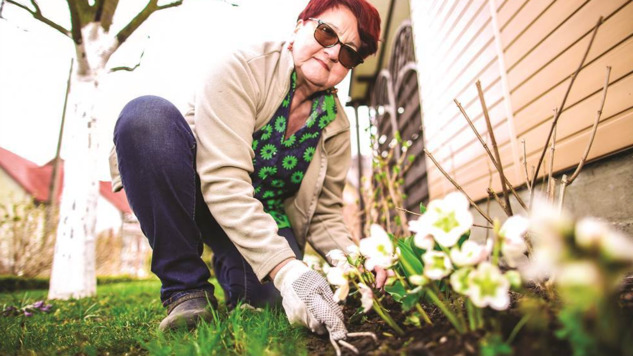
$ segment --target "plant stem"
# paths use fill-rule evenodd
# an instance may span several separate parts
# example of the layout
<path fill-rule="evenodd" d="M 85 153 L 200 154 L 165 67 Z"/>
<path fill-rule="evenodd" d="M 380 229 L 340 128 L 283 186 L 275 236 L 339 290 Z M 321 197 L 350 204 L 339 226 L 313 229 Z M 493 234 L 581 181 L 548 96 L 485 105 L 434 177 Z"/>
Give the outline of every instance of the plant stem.
<path fill-rule="evenodd" d="M 415 306 L 419 313 L 420 313 L 427 324 L 432 325 L 434 325 L 433 324 L 428 315 L 424 310 L 418 301 Z M 404 278 L 404 277 L 395 270 L 394 271 L 395 275 L 397 279 L 401 282 L 404 287 L 408 290 L 410 289 L 410 285 Z"/>
<path fill-rule="evenodd" d="M 403 336 L 404 332 L 384 309 L 380 303 L 374 298 L 373 299 L 373 307 L 376 312 L 399 336 Z"/>
<path fill-rule="evenodd" d="M 421 314 L 426 323 L 430 325 L 433 325 L 432 320 L 431 322 L 430 318 L 426 312 L 422 307 L 418 301 L 415 306 L 417 311 Z"/>
<path fill-rule="evenodd" d="M 465 333 L 464 327 L 458 320 L 455 315 L 451 312 L 432 289 L 428 288 L 427 290 L 427 294 L 431 299 L 436 306 L 440 309 L 455 328 L 460 334 Z"/>
<path fill-rule="evenodd" d="M 507 344 L 511 344 L 518 333 L 527 322 L 530 319 L 531 315 L 527 314 L 529 315 L 524 315 L 520 321 L 516 324 L 508 338 L 506 342 Z"/>
<path fill-rule="evenodd" d="M 466 297 L 466 306 L 469 325 L 471 331 L 475 331 L 477 328 L 477 322 L 478 322 L 476 313 L 473 309 L 474 307 L 470 300 Z"/>

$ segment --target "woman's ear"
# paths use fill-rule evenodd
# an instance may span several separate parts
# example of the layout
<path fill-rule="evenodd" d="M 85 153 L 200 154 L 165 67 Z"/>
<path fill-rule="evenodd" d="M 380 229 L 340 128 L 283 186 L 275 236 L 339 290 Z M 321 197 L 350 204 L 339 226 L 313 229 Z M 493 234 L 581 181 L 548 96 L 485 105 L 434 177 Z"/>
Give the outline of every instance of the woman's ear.
<path fill-rule="evenodd" d="M 305 22 L 301 19 L 300 18 L 297 22 L 294 32 L 295 34 L 298 33 L 298 32 L 303 25 L 304 23 Z"/>

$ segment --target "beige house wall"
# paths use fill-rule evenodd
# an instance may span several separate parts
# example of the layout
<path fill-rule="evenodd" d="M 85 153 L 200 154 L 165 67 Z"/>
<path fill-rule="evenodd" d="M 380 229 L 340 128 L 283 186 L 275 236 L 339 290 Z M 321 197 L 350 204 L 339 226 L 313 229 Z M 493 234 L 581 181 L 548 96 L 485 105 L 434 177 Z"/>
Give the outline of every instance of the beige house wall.
<path fill-rule="evenodd" d="M 474 199 L 485 198 L 487 186 L 500 191 L 500 184 L 486 153 L 455 104 L 454 99 L 460 102 L 482 136 L 486 137 L 487 131 L 475 84 L 478 79 L 482 85 L 505 172 L 511 182 L 517 187 L 526 181 L 522 159 L 525 141 L 528 172 L 537 162 L 552 124 L 555 108 L 560 106 L 573 74 L 577 68 L 588 45 L 594 28 L 601 15 L 604 19 L 583 67 L 568 97 L 556 130 L 556 151 L 553 169 L 558 173 L 576 165 L 585 149 L 601 98 L 601 92 L 605 79 L 606 66 L 611 66 L 610 85 L 599 127 L 589 159 L 594 160 L 633 146 L 633 2 L 624 0 L 456 0 L 452 1 L 410 0 L 411 14 L 415 39 L 426 146 L 439 162 Z M 455 188 L 427 158 L 429 188 L 432 199 L 442 196 Z M 541 175 L 547 171 L 541 167 Z"/>
<path fill-rule="evenodd" d="M 20 185 L 15 182 L 5 171 L 0 169 L 0 205 L 5 206 L 9 205 L 13 203 L 24 201 L 28 196 L 24 190 Z"/>

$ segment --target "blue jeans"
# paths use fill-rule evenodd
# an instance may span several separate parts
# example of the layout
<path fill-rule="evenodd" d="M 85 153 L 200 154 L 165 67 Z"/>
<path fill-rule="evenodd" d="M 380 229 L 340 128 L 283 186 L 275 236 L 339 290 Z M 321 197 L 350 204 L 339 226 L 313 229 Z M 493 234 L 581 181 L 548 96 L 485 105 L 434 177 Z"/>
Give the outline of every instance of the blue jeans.
<path fill-rule="evenodd" d="M 140 223 L 141 228 L 153 250 L 152 255 L 151 270 L 162 281 L 161 298 L 164 305 L 192 291 L 203 290 L 213 293 L 213 285 L 209 283 L 210 271 L 202 259 L 203 243 L 209 246 L 213 252 L 212 264 L 217 278 L 225 293 L 225 301 L 231 309 L 240 300 L 255 306 L 274 305 L 280 303 L 281 297 L 272 283 L 261 284 L 252 269 L 211 214 L 202 196 L 199 177 L 196 171 L 196 141 L 194 135 L 179 110 L 167 100 L 153 96 L 144 96 L 133 100 L 124 107 L 114 128 L 114 139 L 122 181 L 129 203 Z M 303 258 L 291 229 L 280 229 L 279 234 L 287 239 L 298 258 Z"/>

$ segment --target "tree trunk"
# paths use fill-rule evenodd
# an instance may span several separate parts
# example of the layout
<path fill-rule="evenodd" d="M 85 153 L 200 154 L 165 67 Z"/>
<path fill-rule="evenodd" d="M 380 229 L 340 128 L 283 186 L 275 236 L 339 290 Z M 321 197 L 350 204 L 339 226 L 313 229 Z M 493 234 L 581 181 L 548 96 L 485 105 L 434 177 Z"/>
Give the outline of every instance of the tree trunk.
<path fill-rule="evenodd" d="M 72 85 L 71 94 L 72 101 L 71 114 L 67 123 L 67 131 L 69 135 L 64 141 L 65 154 L 63 191 L 60 204 L 60 213 L 48 299 L 59 299 L 80 298 L 96 295 L 95 236 L 96 211 L 99 192 L 97 169 L 98 156 L 96 119 L 93 115 L 95 103 L 98 97 L 98 74 L 102 70 L 90 71 L 89 75 L 75 75 Z"/>

